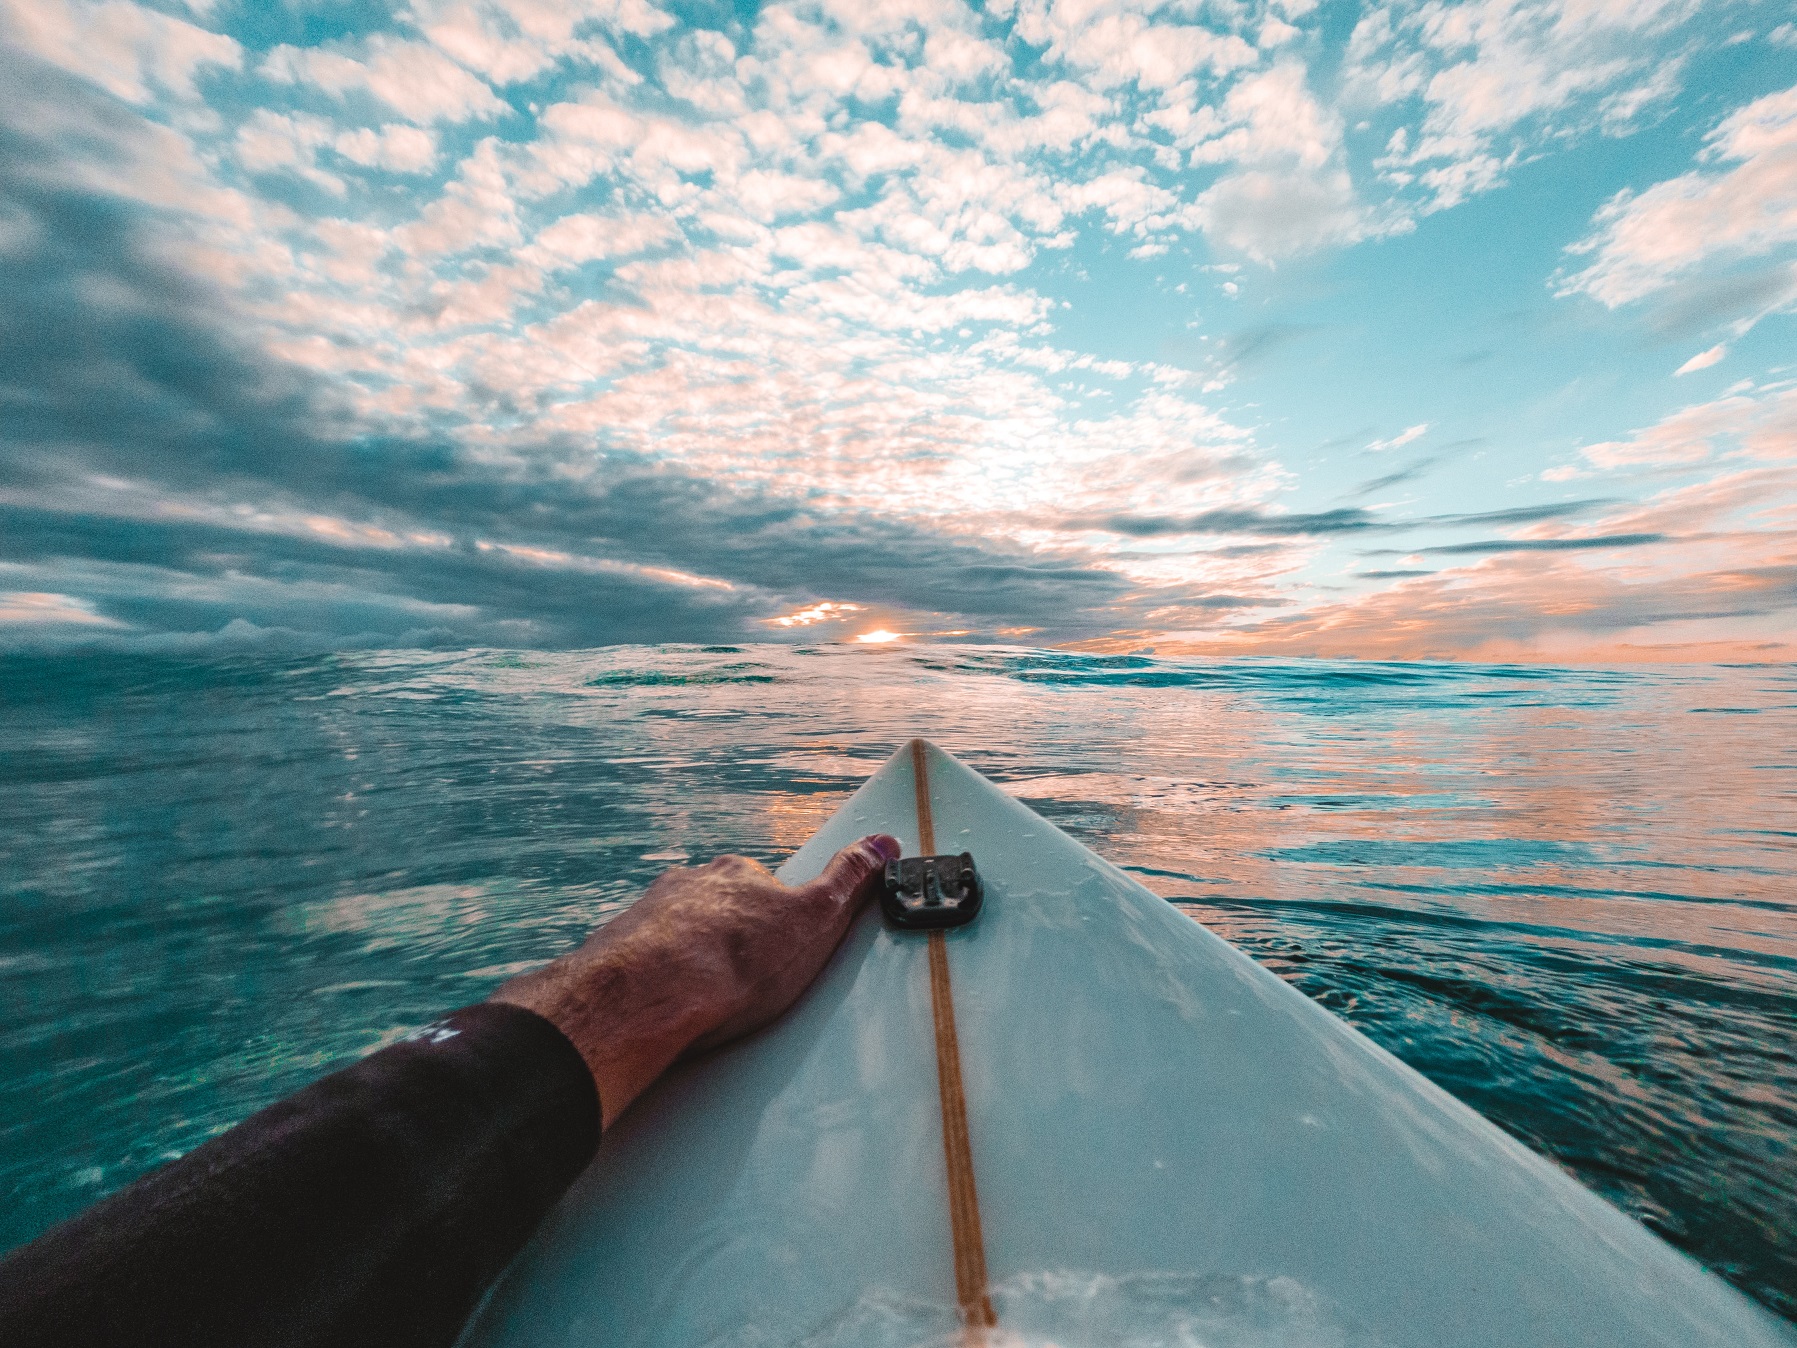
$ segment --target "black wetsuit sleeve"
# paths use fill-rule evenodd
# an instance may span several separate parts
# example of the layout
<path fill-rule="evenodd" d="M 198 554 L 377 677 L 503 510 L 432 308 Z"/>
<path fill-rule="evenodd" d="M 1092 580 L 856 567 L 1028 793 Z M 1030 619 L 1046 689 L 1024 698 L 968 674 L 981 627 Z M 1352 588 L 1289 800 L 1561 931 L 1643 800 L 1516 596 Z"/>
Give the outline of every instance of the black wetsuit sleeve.
<path fill-rule="evenodd" d="M 484 1003 L 467 1009 L 302 1090 L 48 1232 L 0 1261 L 0 1343 L 9 1348 L 84 1348 L 88 1345 L 274 1346 L 379 1345 L 385 1348 L 451 1345 L 480 1295 L 590 1159 L 597 1146 L 601 1113 L 593 1080 L 577 1049 L 548 1021 L 518 1007 Z"/>

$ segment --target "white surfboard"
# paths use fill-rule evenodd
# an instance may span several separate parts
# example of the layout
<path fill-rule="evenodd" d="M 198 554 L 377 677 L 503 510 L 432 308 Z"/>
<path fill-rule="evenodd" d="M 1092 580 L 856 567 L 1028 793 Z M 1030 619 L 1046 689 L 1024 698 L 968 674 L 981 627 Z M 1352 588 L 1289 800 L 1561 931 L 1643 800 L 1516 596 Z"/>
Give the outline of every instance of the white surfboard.
<path fill-rule="evenodd" d="M 870 909 L 799 1006 L 768 1030 L 667 1075 L 606 1134 L 596 1158 L 469 1323 L 465 1348 L 570 1346 L 896 1348 L 938 1343 L 1330 1348 L 1350 1346 L 1792 1348 L 1797 1332 L 947 754 L 920 743 L 888 761 L 779 872 L 790 883 L 811 879 L 837 849 L 872 831 L 894 833 L 912 855 L 920 846 L 916 766 L 922 766 L 933 851 L 974 853 L 987 893 L 980 918 L 943 936 L 964 1102 L 965 1150 L 944 1152 L 958 1115 L 947 1108 L 926 934 L 888 930 Z"/>

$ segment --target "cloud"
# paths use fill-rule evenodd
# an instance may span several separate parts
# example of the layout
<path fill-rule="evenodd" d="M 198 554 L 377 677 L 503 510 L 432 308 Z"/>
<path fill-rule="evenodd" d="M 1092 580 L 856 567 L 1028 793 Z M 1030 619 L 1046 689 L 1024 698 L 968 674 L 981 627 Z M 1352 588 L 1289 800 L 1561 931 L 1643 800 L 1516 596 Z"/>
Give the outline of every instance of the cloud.
<path fill-rule="evenodd" d="M 1203 192 L 1194 203 L 1193 216 L 1217 243 L 1260 262 L 1271 262 L 1330 246 L 1355 242 L 1374 232 L 1367 215 L 1355 199 L 1347 173 L 1251 170 L 1227 176 Z"/>
<path fill-rule="evenodd" d="M 1450 564 L 1431 573 L 1413 565 L 1359 575 L 1399 584 L 1203 632 L 1156 634 L 1156 651 L 1201 654 L 1260 653 L 1393 658 L 1623 660 L 1790 659 L 1797 651 L 1789 636 L 1797 599 L 1797 568 L 1790 551 L 1797 530 L 1797 504 L 1781 489 L 1781 468 L 1764 465 L 1664 491 L 1638 504 L 1611 503 L 1590 534 L 1572 538 L 1531 537 L 1408 549 L 1404 555 L 1443 557 Z M 1119 633 L 1112 644 L 1126 644 L 1134 634 Z"/>
<path fill-rule="evenodd" d="M 1797 85 L 1763 97 L 1731 113 L 1708 134 L 1700 159 L 1708 164 L 1733 164 L 1724 170 L 1697 169 L 1637 193 L 1624 190 L 1608 202 L 1593 218 L 1594 231 L 1568 251 L 1593 258 L 1582 270 L 1562 278 L 1557 294 L 1585 293 L 1611 309 L 1662 290 L 1683 274 L 1716 261 L 1756 256 L 1797 243 Z"/>
<path fill-rule="evenodd" d="M 1513 552 L 1554 552 L 1637 547 L 1671 541 L 1666 535 L 1654 533 L 1634 533 L 1565 538 L 1526 538 L 1493 540 L 1402 549 L 1372 550 L 1363 555 L 1448 555 L 1491 554 Z"/>
<path fill-rule="evenodd" d="M 413 126 L 394 124 L 376 128 L 359 128 L 338 134 L 330 144 L 340 156 L 362 166 L 394 172 L 412 174 L 429 172 L 436 166 L 438 155 L 436 138 L 430 131 Z"/>
<path fill-rule="evenodd" d="M 1392 519 L 1358 507 L 1343 507 L 1320 512 L 1278 514 L 1260 509 L 1219 509 L 1186 516 L 1125 515 L 1074 517 L 1069 523 L 1074 528 L 1096 529 L 1137 538 L 1210 534 L 1245 534 L 1266 537 L 1308 537 L 1435 528 L 1484 527 L 1533 523 L 1585 513 L 1611 503 L 1600 498 L 1551 503 L 1486 512 Z M 1486 545 L 1473 545 L 1474 551 Z"/>
<path fill-rule="evenodd" d="M 1341 148 L 1342 129 L 1339 115 L 1320 104 L 1308 89 L 1304 63 L 1284 59 L 1266 71 L 1244 76 L 1232 86 L 1219 107 L 1202 101 L 1184 102 L 1147 114 L 1144 120 L 1172 132 L 1175 144 L 1188 148 L 1190 164 L 1287 164 L 1300 170 L 1321 170 L 1335 160 Z"/>
<path fill-rule="evenodd" d="M 1173 89 L 1202 72 L 1218 75 L 1258 62 L 1258 52 L 1242 38 L 1192 25 L 1156 23 L 1126 3 L 1073 4 L 1023 0 L 1017 9 L 1017 34 L 1025 43 L 1046 48 L 1045 55 L 1081 70 L 1101 89 L 1133 84 L 1148 90 Z"/>
<path fill-rule="evenodd" d="M 1342 508 L 1321 512 L 1277 514 L 1257 509 L 1223 509 L 1185 516 L 1118 514 L 1100 517 L 1073 517 L 1069 525 L 1140 538 L 1210 534 L 1243 534 L 1266 537 L 1306 537 L 1389 529 L 1391 524 L 1360 508 Z"/>
<path fill-rule="evenodd" d="M 1263 71 L 1254 48 L 1221 29 L 1148 23 L 1124 10 L 1028 14 L 1059 54 L 1026 78 L 1012 59 L 1021 50 L 952 5 L 913 24 L 873 15 L 857 21 L 775 8 L 730 34 L 684 30 L 648 5 L 540 8 L 516 3 L 417 6 L 398 17 L 400 29 L 273 48 L 257 67 L 265 107 L 220 109 L 232 163 L 255 177 L 244 193 L 258 219 L 239 233 L 235 280 L 264 297 L 271 352 L 327 375 L 368 424 L 465 425 L 473 438 L 518 434 L 529 418 L 543 434 L 600 436 L 643 453 L 691 456 L 705 439 L 709 467 L 742 464 L 804 422 L 814 450 L 853 420 L 856 444 L 875 444 L 880 423 L 899 452 L 923 452 L 915 428 L 929 417 L 936 455 L 966 454 L 1000 419 L 1010 422 L 991 470 L 963 459 L 960 475 L 1003 479 L 1026 439 L 1069 466 L 1031 477 L 1044 485 L 1086 471 L 1068 407 L 1048 376 L 1082 355 L 1039 356 L 1053 303 L 1020 285 L 992 284 L 1095 229 L 1126 236 L 1144 257 L 1205 226 L 1188 178 L 1161 163 L 1139 113 L 1218 100 L 1226 112 L 1204 160 L 1338 183 L 1339 119 L 1309 92 L 1303 67 L 1288 58 Z M 1319 245 L 1330 231 L 1293 209 L 1261 222 L 1245 219 L 1226 175 L 1211 223 L 1264 257 Z M 1166 433 L 1165 397 L 1185 376 L 1143 365 L 1136 374 L 1157 383 L 1096 436 L 1117 454 L 1120 435 Z M 377 175 L 434 173 L 449 146 L 460 155 L 437 194 L 401 194 Z M 296 219 L 288 178 L 334 197 L 335 218 Z M 539 105 L 495 95 L 558 68 Z M 792 471 L 793 450 L 754 470 L 764 480 Z M 450 123 L 501 121 L 471 145 Z M 1078 74 L 1108 70 L 1123 82 L 1101 94 Z M 946 334 L 968 345 L 944 356 L 921 346 Z M 843 402 L 837 380 L 861 380 L 861 398 Z M 727 452 L 718 431 L 756 432 Z M 620 42 L 668 34 L 647 52 Z M 893 100 L 877 119 L 857 102 Z"/>
<path fill-rule="evenodd" d="M 460 64 L 503 87 L 531 79 L 563 61 L 594 65 L 618 75 L 625 69 L 603 34 L 642 39 L 664 33 L 675 24 L 672 17 L 647 0 L 518 0 L 411 0 L 408 14 L 415 25 L 436 47 Z"/>
<path fill-rule="evenodd" d="M 1342 126 L 1339 114 L 1318 102 L 1308 87 L 1306 67 L 1299 61 L 1284 58 L 1267 70 L 1238 78 L 1219 105 L 1188 95 L 1144 116 L 1144 121 L 1167 131 L 1193 167 L 1208 164 L 1233 166 L 1233 170 L 1206 189 L 1193 203 L 1188 215 L 1217 243 L 1263 263 L 1333 247 L 1407 227 L 1399 216 L 1381 223 L 1358 201 L 1342 156 Z"/>
<path fill-rule="evenodd" d="M 415 258 L 464 253 L 475 249 L 508 247 L 523 241 L 517 206 L 509 186 L 498 143 L 490 138 L 482 141 L 462 163 L 441 197 L 424 208 L 417 219 L 392 232 L 394 244 Z"/>
<path fill-rule="evenodd" d="M 1232 373 L 1260 366 L 1288 346 L 1302 339 L 1325 331 L 1324 326 L 1316 324 L 1268 323 L 1239 330 L 1222 337 L 1212 348 L 1216 365 L 1220 370 Z"/>
<path fill-rule="evenodd" d="M 1441 456 L 1430 455 L 1419 459 L 1391 473 L 1366 481 L 1354 489 L 1353 495 L 1362 496 L 1385 490 L 1423 477 L 1441 461 Z"/>
<path fill-rule="evenodd" d="M 317 168 L 316 161 L 319 150 L 330 145 L 335 137 L 334 128 L 325 119 L 313 116 L 278 114 L 261 108 L 238 128 L 233 147 L 237 161 L 248 173 L 257 174 L 288 171 L 340 197 L 348 190 L 341 178 Z"/>
<path fill-rule="evenodd" d="M 508 109 L 487 84 L 429 44 L 379 36 L 369 40 L 359 58 L 340 51 L 284 45 L 272 49 L 261 63 L 260 73 L 270 80 L 309 87 L 341 98 L 352 93 L 368 93 L 409 121 L 422 125 L 438 122 L 452 123 L 495 117 Z"/>
<path fill-rule="evenodd" d="M 1724 322 L 1740 334 L 1766 316 L 1797 301 L 1797 261 L 1732 270 L 1720 275 L 1698 273 L 1668 284 L 1650 301 L 1644 317 L 1649 327 L 1664 340 L 1683 340 L 1709 331 Z"/>
<path fill-rule="evenodd" d="M 1593 570 L 1562 555 L 1524 554 L 1491 558 L 1472 570 L 1452 569 L 1400 580 L 1401 584 L 1347 601 L 1314 606 L 1288 617 L 1276 617 L 1209 637 L 1158 634 L 1155 649 L 1163 654 L 1269 654 L 1386 659 L 1744 660 L 1790 660 L 1794 648 L 1779 620 L 1797 605 L 1797 567 L 1775 564 L 1711 570 L 1683 576 L 1651 578 Z"/>
<path fill-rule="evenodd" d="M 1596 509 L 1617 504 L 1613 498 L 1589 498 L 1585 499 L 1545 503 L 1529 506 L 1507 508 L 1491 511 L 1423 517 L 1423 524 L 1457 527 L 1480 527 L 1538 523 L 1591 512 Z"/>
<path fill-rule="evenodd" d="M 1378 163 L 1387 181 L 1402 190 L 1420 190 L 1423 211 L 1443 210 L 1500 185 L 1513 165 L 1540 147 L 1585 131 L 1622 135 L 1678 93 L 1681 60 L 1667 57 L 1646 39 L 1666 37 L 1697 17 L 1701 8 L 1690 0 L 1642 0 L 1629 4 L 1594 5 L 1575 0 L 1476 0 L 1454 6 L 1400 0 L 1368 7 L 1358 20 L 1348 45 L 1343 79 L 1350 98 L 1364 106 L 1420 107 L 1420 118 L 1407 115 Z"/>
<path fill-rule="evenodd" d="M 121 629 L 125 624 L 98 614 L 90 601 L 65 594 L 40 592 L 0 591 L 0 626 L 65 627 Z"/>
<path fill-rule="evenodd" d="M 1612 500 L 1397 518 L 1382 510 L 1317 508 L 1316 484 L 1272 457 L 1285 409 L 1212 404 L 1228 375 L 1321 328 L 1264 321 L 1174 359 L 1155 344 L 1093 346 L 1064 308 L 1074 277 L 1145 277 L 1209 254 L 1252 304 L 1265 265 L 1405 229 L 1410 214 L 1486 188 L 1554 137 L 1632 127 L 1666 97 L 1679 68 L 1646 69 L 1626 44 L 1683 24 L 1679 6 L 1390 5 L 1343 102 L 1321 13 L 1301 0 L 1248 9 L 1086 4 L 759 7 L 711 31 L 643 0 L 423 0 L 243 59 L 232 37 L 127 7 L 84 47 L 66 0 L 48 0 L 36 48 L 0 54 L 0 172 L 17 188 L 0 219 L 0 357 L 9 373 L 0 432 L 0 585 L 67 619 L 11 626 L 98 639 L 546 644 L 741 637 L 780 615 L 847 603 L 894 630 L 1030 630 L 1043 642 L 1179 623 L 1254 633 L 1271 613 L 1332 603 L 1315 570 L 1338 538 L 1461 548 L 1454 584 L 1484 585 L 1505 566 L 1660 567 L 1663 553 L 1726 551 L 1742 576 L 1777 564 L 1687 498 L 1636 518 Z M 1768 462 L 1790 435 L 1775 388 L 1587 449 L 1582 463 L 1655 473 L 1692 463 Z M 1786 292 L 1780 258 L 1730 254 L 1728 277 L 1694 265 L 1652 295 L 1655 331 L 1748 318 Z M 1360 97 L 1378 87 L 1380 138 L 1402 120 L 1379 179 L 1363 168 Z M 1415 479 L 1441 452 L 1362 485 L 1360 496 Z M 1586 543 L 1649 534 L 1681 540 L 1676 548 Z M 1713 159 L 1700 167 L 1714 178 L 1749 160 Z"/>
<path fill-rule="evenodd" d="M 1380 452 L 1404 446 L 1420 438 L 1428 432 L 1430 424 L 1425 422 L 1411 426 L 1389 439 L 1377 440 L 1368 443 L 1365 448 L 1369 451 Z"/>
<path fill-rule="evenodd" d="M 7 41 L 47 62 L 89 80 L 126 103 L 151 103 L 158 89 L 185 101 L 198 97 L 195 80 L 206 68 L 237 69 L 242 63 L 242 47 L 231 38 L 158 11 L 122 0 L 90 5 L 77 0 L 0 0 Z"/>
<path fill-rule="evenodd" d="M 1691 357 L 1674 371 L 1675 377 L 1706 369 L 1720 362 L 1727 354 L 1727 347 L 1723 344 L 1718 344 Z"/>
<path fill-rule="evenodd" d="M 678 225 L 662 216 L 650 214 L 619 217 L 587 212 L 563 216 L 538 232 L 523 255 L 544 265 L 568 267 L 610 258 L 629 257 L 674 241 L 681 237 Z"/>
<path fill-rule="evenodd" d="M 1709 461 L 1720 445 L 1742 455 L 1775 460 L 1797 458 L 1797 389 L 1784 386 L 1754 396 L 1736 392 L 1715 400 L 1680 408 L 1652 426 L 1635 431 L 1627 439 L 1602 442 L 1584 447 L 1580 452 L 1588 463 L 1599 469 L 1647 468 L 1672 469 L 1691 467 Z"/>
<path fill-rule="evenodd" d="M 598 460 L 572 443 L 547 440 L 495 458 L 437 435 L 372 436 L 320 380 L 257 351 L 251 314 L 218 289 L 168 266 L 103 197 L 41 187 L 22 198 L 39 222 L 32 249 L 6 256 L 0 282 L 13 299 L 0 316 L 0 359 L 35 395 L 9 419 L 0 459 L 11 488 L 0 510 L 0 578 L 8 592 L 61 597 L 10 601 L 9 610 L 72 627 L 216 632 L 233 623 L 360 641 L 433 632 L 458 641 L 553 645 L 744 636 L 760 620 L 814 598 L 821 577 L 859 603 L 963 617 L 981 623 L 1097 630 L 1132 588 L 1119 574 L 1075 558 L 946 534 L 854 508 L 821 512 L 805 497 L 739 487 L 627 455 Z"/>

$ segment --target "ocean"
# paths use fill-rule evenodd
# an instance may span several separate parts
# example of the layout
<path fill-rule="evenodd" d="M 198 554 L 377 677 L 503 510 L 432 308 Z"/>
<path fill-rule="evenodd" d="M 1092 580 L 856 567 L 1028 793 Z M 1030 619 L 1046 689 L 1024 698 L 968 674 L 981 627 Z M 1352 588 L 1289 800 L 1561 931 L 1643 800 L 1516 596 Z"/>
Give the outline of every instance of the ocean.
<path fill-rule="evenodd" d="M 131 653 L 97 650 L 0 656 L 0 1249 L 18 1243 L 290 1091 L 546 960 L 625 907 L 665 867 L 733 850 L 778 864 L 906 737 L 927 735 L 1761 1302 L 1797 1320 L 1797 669 L 1791 666 L 1578 668 L 1280 660 L 1180 660 L 991 647 L 631 647 L 575 652 Z"/>

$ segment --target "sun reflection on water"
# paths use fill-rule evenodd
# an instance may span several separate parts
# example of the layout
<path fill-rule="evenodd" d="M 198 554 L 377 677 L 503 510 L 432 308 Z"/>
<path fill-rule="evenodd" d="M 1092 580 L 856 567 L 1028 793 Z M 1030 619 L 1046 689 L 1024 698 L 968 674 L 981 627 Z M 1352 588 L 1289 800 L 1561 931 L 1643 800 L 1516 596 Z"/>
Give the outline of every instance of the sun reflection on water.
<path fill-rule="evenodd" d="M 1791 1315 L 1797 1192 L 1781 1180 L 1797 1140 L 1797 674 L 1787 667 L 1585 670 L 1298 661 L 1189 661 L 927 644 L 878 628 L 879 659 L 846 644 L 546 652 L 388 652 L 301 658 L 14 657 L 0 671 L 11 696 L 0 809 L 0 965 L 14 990 L 0 1047 L 0 1115 L 23 1122 L 0 1136 L 0 1247 L 9 1246 L 327 1069 L 484 992 L 622 909 L 671 861 L 738 850 L 777 865 L 909 735 L 926 734 L 1726 1276 Z"/>

